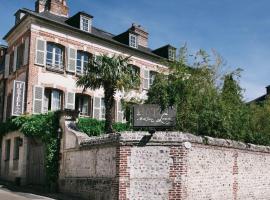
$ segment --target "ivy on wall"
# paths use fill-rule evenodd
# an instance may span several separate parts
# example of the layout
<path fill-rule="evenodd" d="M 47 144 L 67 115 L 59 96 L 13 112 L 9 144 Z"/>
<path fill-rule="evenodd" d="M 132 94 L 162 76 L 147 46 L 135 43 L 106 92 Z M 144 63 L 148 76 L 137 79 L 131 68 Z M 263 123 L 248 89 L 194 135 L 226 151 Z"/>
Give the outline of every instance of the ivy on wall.
<path fill-rule="evenodd" d="M 9 132 L 18 130 L 22 132 L 25 136 L 30 137 L 40 138 L 45 145 L 45 164 L 47 183 L 49 184 L 56 183 L 58 178 L 59 160 L 58 155 L 59 157 L 59 149 L 60 145 L 58 137 L 59 120 L 60 112 L 52 112 L 47 114 L 36 115 L 22 116 L 7 120 L 7 122 L 0 124 L 0 136 L 3 136 Z"/>

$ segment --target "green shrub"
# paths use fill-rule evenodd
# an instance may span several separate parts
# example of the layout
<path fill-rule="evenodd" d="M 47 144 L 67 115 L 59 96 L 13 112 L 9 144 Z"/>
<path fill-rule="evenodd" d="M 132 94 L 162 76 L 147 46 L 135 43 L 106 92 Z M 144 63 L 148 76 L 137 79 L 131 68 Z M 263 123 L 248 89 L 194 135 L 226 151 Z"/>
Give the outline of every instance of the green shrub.
<path fill-rule="evenodd" d="M 105 121 L 101 121 L 96 119 L 88 118 L 79 118 L 79 120 L 77 124 L 78 129 L 83 132 L 90 136 L 98 136 L 105 133 Z M 113 129 L 117 132 L 119 132 L 131 130 L 130 126 L 126 123 L 114 123 L 113 125 Z"/>

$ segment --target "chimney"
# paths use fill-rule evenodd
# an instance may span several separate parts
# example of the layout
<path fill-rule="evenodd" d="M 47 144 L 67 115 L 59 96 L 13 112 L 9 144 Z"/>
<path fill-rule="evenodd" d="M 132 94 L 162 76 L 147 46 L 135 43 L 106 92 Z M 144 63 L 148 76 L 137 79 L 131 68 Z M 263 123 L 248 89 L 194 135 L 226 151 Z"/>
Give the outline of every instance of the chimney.
<path fill-rule="evenodd" d="M 35 8 L 36 6 L 36 12 L 40 13 L 46 11 L 48 11 L 52 13 L 53 14 L 60 16 L 68 17 L 69 13 L 69 8 L 68 8 L 66 0 L 37 0 L 36 3 Z"/>
<path fill-rule="evenodd" d="M 270 85 L 266 87 L 266 94 L 269 95 L 270 95 Z"/>
<path fill-rule="evenodd" d="M 131 28 L 129 30 L 138 34 L 138 45 L 148 48 L 148 39 L 149 33 L 140 25 L 136 25 L 138 24 L 133 23 Z"/>
<path fill-rule="evenodd" d="M 47 3 L 47 0 L 37 0 L 35 3 L 35 10 L 37 13 L 41 13 L 45 11 L 45 7 Z"/>

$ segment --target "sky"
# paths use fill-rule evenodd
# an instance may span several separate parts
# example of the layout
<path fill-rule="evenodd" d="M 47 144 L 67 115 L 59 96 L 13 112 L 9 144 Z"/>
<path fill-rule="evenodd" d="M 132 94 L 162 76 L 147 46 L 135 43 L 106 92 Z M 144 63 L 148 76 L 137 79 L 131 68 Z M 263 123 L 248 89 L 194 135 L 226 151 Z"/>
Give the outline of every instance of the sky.
<path fill-rule="evenodd" d="M 245 89 L 244 96 L 245 100 L 249 101 L 266 93 L 265 87 L 270 84 L 270 11 L 270 0 L 262 0 L 258 1 L 250 0 L 146 0 L 138 0 L 134 1 L 126 0 L 67 0 L 70 8 L 70 16 L 79 11 L 84 11 L 94 16 L 93 24 L 97 27 L 105 30 L 114 34 L 118 34 L 125 31 L 134 23 L 140 24 L 147 29 L 150 35 L 149 40 L 150 48 L 155 49 L 166 44 L 171 44 L 176 47 L 180 47 L 187 43 L 188 49 L 192 53 L 200 49 L 204 49 L 209 52 L 214 49 L 223 57 L 226 63 L 226 70 L 232 70 L 240 67 L 244 70 L 240 82 L 241 86 Z M 25 8 L 34 9 L 35 0 L 0 0 L 0 37 L 2 38 L 14 24 L 14 18 L 13 14 L 20 8 L 25 7 Z M 0 40 L 1 45 L 6 43 L 2 40 Z"/>

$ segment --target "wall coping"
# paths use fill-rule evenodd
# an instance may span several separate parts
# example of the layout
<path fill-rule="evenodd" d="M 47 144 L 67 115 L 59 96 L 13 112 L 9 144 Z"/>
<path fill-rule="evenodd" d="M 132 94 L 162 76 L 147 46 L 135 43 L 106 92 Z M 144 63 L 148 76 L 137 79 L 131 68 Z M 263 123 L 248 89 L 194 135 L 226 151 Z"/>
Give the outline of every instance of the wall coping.
<path fill-rule="evenodd" d="M 100 136 L 90 137 L 88 139 L 82 140 L 80 144 L 80 148 L 90 148 L 94 146 L 101 145 L 108 145 L 131 146 L 182 146 L 187 142 L 197 144 L 201 144 L 205 145 L 237 149 L 257 152 L 261 152 L 270 153 L 270 146 L 265 146 L 257 145 L 246 143 L 225 139 L 214 138 L 206 136 L 197 136 L 189 133 L 177 132 L 157 132 L 152 136 L 147 132 L 137 132 L 125 132 L 109 134 Z"/>

